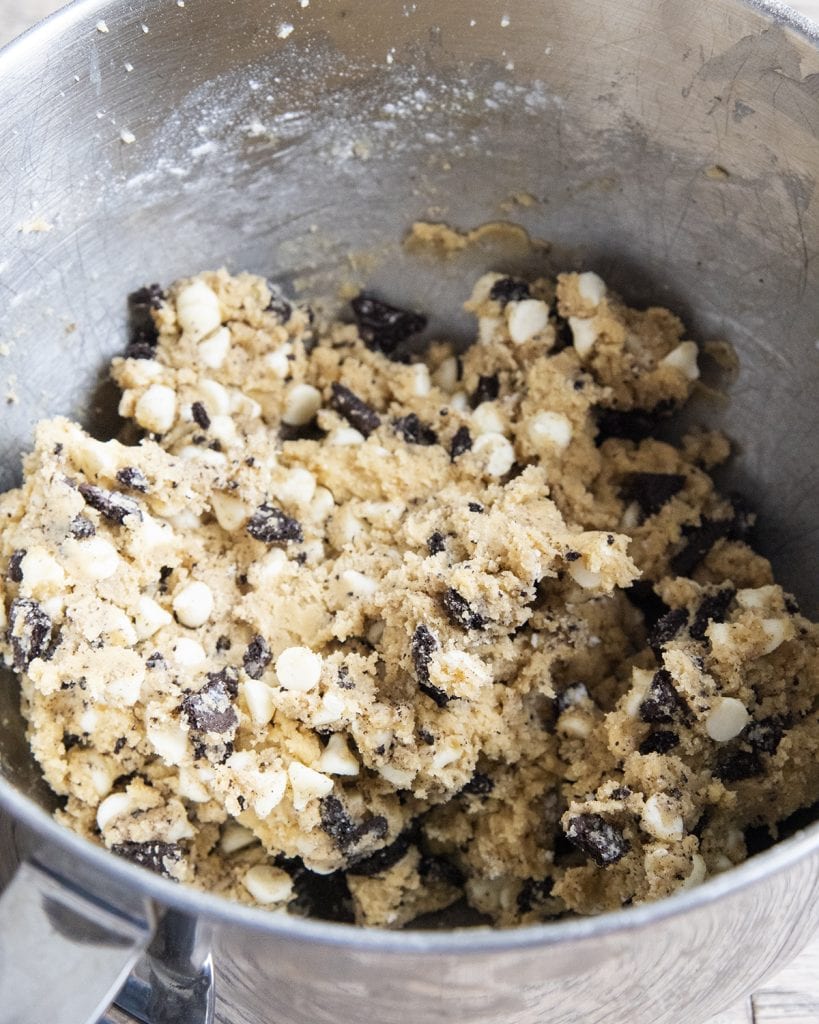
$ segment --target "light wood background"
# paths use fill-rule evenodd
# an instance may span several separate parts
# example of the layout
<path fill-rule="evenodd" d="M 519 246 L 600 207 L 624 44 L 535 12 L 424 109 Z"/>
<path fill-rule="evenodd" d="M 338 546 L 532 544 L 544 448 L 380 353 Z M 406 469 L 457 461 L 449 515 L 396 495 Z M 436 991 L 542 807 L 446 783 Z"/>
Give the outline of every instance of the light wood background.
<path fill-rule="evenodd" d="M 718 1016 L 709 1024 L 819 1024 L 819 936 L 809 949 L 780 974 L 765 985 L 744 1003 Z M 0 0 L 0 46 L 43 17 L 64 4 L 54 0 Z M 819 0 L 792 0 L 792 6 L 819 20 Z M 685 1020 L 678 1024 L 689 1024 Z"/>

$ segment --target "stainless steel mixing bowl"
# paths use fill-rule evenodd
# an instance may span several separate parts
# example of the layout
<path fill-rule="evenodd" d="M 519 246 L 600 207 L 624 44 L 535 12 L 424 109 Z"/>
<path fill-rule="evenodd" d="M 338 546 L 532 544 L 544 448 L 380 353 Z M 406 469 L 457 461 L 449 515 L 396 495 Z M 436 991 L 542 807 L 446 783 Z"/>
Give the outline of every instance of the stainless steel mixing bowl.
<path fill-rule="evenodd" d="M 314 0 L 82 0 L 17 42 L 0 56 L 0 224 L 3 231 L 0 383 L 19 399 L 1 412 L 0 484 L 13 484 L 35 420 L 56 412 L 74 414 L 104 431 L 104 365 L 124 344 L 124 296 L 136 286 L 224 263 L 322 292 L 344 277 L 364 278 L 396 300 L 424 301 L 437 329 L 466 330 L 456 310 L 469 271 L 487 264 L 594 267 L 632 302 L 656 300 L 681 312 L 699 338 L 720 335 L 735 343 L 743 365 L 729 404 L 707 403 L 695 411 L 742 441 L 728 481 L 751 493 L 761 513 L 763 547 L 809 612 L 819 609 L 818 315 L 819 311 L 819 36 L 779 4 L 729 0 Z M 26 748 L 12 679 L 3 684 L 0 799 L 5 809 L 0 936 L 0 1020 L 9 1024 L 77 1024 L 94 1018 L 132 970 L 112 1019 L 175 1024 L 343 1024 L 357 1021 L 540 1024 L 695 1024 L 736 999 L 796 952 L 819 923 L 819 825 L 720 877 L 665 902 L 601 917 L 513 931 L 375 933 L 234 906 L 152 876 L 61 830 L 47 815 L 51 802 Z M 536 257 L 481 249 L 444 263 L 406 254 L 396 242 L 414 218 L 432 218 L 467 227 L 506 215 L 553 246 Z"/>

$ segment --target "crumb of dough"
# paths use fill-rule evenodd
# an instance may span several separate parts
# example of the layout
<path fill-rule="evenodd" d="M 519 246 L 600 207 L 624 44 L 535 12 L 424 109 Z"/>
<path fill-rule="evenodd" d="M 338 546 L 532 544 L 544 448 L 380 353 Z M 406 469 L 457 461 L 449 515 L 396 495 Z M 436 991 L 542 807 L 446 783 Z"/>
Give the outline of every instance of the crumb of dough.
<path fill-rule="evenodd" d="M 480 277 L 466 306 L 476 319 L 476 342 L 464 353 L 439 340 L 422 357 L 405 351 L 427 318 L 366 293 L 352 300 L 356 323 L 323 322 L 255 276 L 218 271 L 131 296 L 131 338 L 111 370 L 122 392 L 118 411 L 143 432 L 139 443 L 99 442 L 65 418 L 41 422 L 21 488 L 0 497 L 0 651 L 20 678 L 30 744 L 48 783 L 62 799 L 58 820 L 121 857 L 171 878 L 253 905 L 389 928 L 463 901 L 501 927 L 603 911 L 667 896 L 736 864 L 819 794 L 819 631 L 774 581 L 769 563 L 748 545 L 754 515 L 741 498 L 721 496 L 707 472 L 730 454 L 721 434 L 691 431 L 677 447 L 659 437 L 696 385 L 698 350 L 669 310 L 627 308 L 593 272 L 526 281 L 495 272 Z"/>
<path fill-rule="evenodd" d="M 47 233 L 54 229 L 54 225 L 42 216 L 34 216 L 18 226 L 18 231 L 23 234 L 43 233 Z"/>

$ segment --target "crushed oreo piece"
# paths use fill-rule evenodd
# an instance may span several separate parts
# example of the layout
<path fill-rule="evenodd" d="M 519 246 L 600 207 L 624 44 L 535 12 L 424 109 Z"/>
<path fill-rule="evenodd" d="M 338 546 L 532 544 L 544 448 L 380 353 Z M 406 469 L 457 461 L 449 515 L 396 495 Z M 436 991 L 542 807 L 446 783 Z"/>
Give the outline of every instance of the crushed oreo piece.
<path fill-rule="evenodd" d="M 635 580 L 629 587 L 624 589 L 623 593 L 633 606 L 643 613 L 646 627 L 649 631 L 663 615 L 669 611 L 669 606 L 656 594 L 652 580 Z"/>
<path fill-rule="evenodd" d="M 96 534 L 96 528 L 93 522 L 85 516 L 78 514 L 71 521 L 69 528 L 71 535 L 77 539 L 86 539 Z"/>
<path fill-rule="evenodd" d="M 483 629 L 487 624 L 488 620 L 479 613 L 475 611 L 465 598 L 455 588 L 447 588 L 442 597 L 442 604 L 449 620 L 455 625 L 465 630 L 476 629 Z"/>
<path fill-rule="evenodd" d="M 414 633 L 411 644 L 411 655 L 420 690 L 432 699 L 440 709 L 445 707 L 450 699 L 449 695 L 439 688 L 431 684 L 429 680 L 429 666 L 435 653 L 439 647 L 438 638 L 423 624 L 419 624 Z"/>
<path fill-rule="evenodd" d="M 610 793 L 612 799 L 622 801 L 628 798 L 632 794 L 632 790 L 627 786 L 620 786 Z"/>
<path fill-rule="evenodd" d="M 122 485 L 128 487 L 133 490 L 143 493 L 147 493 L 149 489 L 149 482 L 141 470 L 136 467 L 124 467 L 117 471 L 116 478 Z"/>
<path fill-rule="evenodd" d="M 716 542 L 730 535 L 732 528 L 732 520 L 728 519 L 715 520 L 703 517 L 698 526 L 689 525 L 682 527 L 683 547 L 670 559 L 670 567 L 673 573 L 679 576 L 688 577 L 711 550 Z"/>
<path fill-rule="evenodd" d="M 658 656 L 664 646 L 676 638 L 685 627 L 688 621 L 688 611 L 683 608 L 673 608 L 660 617 L 649 630 L 648 644 Z"/>
<path fill-rule="evenodd" d="M 132 862 L 157 874 L 167 877 L 171 876 L 169 865 L 177 864 L 182 859 L 182 851 L 179 844 L 153 840 L 144 842 L 135 842 L 129 841 L 113 845 L 110 849 L 114 854 Z"/>
<path fill-rule="evenodd" d="M 84 746 L 85 742 L 81 736 L 65 731 L 64 730 L 62 738 L 62 744 L 66 753 L 76 746 Z"/>
<path fill-rule="evenodd" d="M 575 550 L 570 550 L 565 553 L 565 560 L 569 562 L 573 562 L 578 560 L 582 557 L 580 552 Z"/>
<path fill-rule="evenodd" d="M 497 280 L 492 286 L 489 294 L 489 298 L 500 303 L 503 308 L 510 302 L 517 302 L 525 300 L 531 296 L 529 284 L 524 281 L 508 277 Z"/>
<path fill-rule="evenodd" d="M 465 882 L 464 874 L 455 864 L 443 857 L 429 854 L 424 854 L 421 859 L 418 870 L 421 878 L 428 882 L 435 882 L 457 888 L 461 888 Z"/>
<path fill-rule="evenodd" d="M 573 345 L 574 343 L 574 337 L 568 319 L 555 312 L 554 317 L 555 341 L 550 354 L 554 355 Z M 581 378 L 574 382 L 574 390 L 582 390 L 584 386 L 584 382 Z"/>
<path fill-rule="evenodd" d="M 679 737 L 676 733 L 666 730 L 657 730 L 649 735 L 639 746 L 638 750 L 641 755 L 647 755 L 653 753 L 664 754 L 675 748 L 679 743 Z"/>
<path fill-rule="evenodd" d="M 209 673 L 204 687 L 200 691 L 187 695 L 182 702 L 181 709 L 191 728 L 199 732 L 224 735 L 232 732 L 238 724 L 238 717 L 232 703 L 238 694 L 238 673 L 230 666 L 216 673 Z"/>
<path fill-rule="evenodd" d="M 192 403 L 191 408 L 191 414 L 194 421 L 202 430 L 208 430 L 211 425 L 211 420 L 206 408 L 202 402 L 198 401 Z"/>
<path fill-rule="evenodd" d="M 592 859 L 600 866 L 607 866 L 617 862 L 628 853 L 631 847 L 623 833 L 599 814 L 590 813 L 575 816 L 570 819 L 565 833 L 568 840 L 576 847 Z"/>
<path fill-rule="evenodd" d="M 288 906 L 288 911 L 302 915 L 310 918 L 348 924 L 354 923 L 355 917 L 352 900 L 345 872 L 337 871 L 327 875 L 319 875 L 300 866 L 293 874 L 293 880 L 296 897 Z"/>
<path fill-rule="evenodd" d="M 465 426 L 461 426 L 454 434 L 450 443 L 450 456 L 453 461 L 472 448 L 472 439 L 469 429 Z"/>
<path fill-rule="evenodd" d="M 419 728 L 418 735 L 421 741 L 430 746 L 434 745 L 435 741 L 435 736 L 427 730 L 423 728 Z"/>
<path fill-rule="evenodd" d="M 461 792 L 471 795 L 486 795 L 492 792 L 495 784 L 491 777 L 479 771 L 475 771 L 472 777 L 463 787 Z"/>
<path fill-rule="evenodd" d="M 628 475 L 621 489 L 621 495 L 624 500 L 637 502 L 644 518 L 648 518 L 658 513 L 664 505 L 684 488 L 685 478 L 682 474 L 641 472 L 635 472 Z"/>
<path fill-rule="evenodd" d="M 480 514 L 484 513 L 485 509 L 481 503 L 473 501 L 468 502 L 468 507 L 469 511 L 475 513 Z"/>
<path fill-rule="evenodd" d="M 166 593 L 168 588 L 168 581 L 173 573 L 173 568 L 169 566 L 161 566 L 160 569 L 158 589 L 160 593 Z"/>
<path fill-rule="evenodd" d="M 262 678 L 267 667 L 272 659 L 272 653 L 263 636 L 256 634 L 251 640 L 243 656 L 243 666 L 245 671 L 250 678 L 257 680 Z"/>
<path fill-rule="evenodd" d="M 232 641 L 227 635 L 221 635 L 217 638 L 215 646 L 216 651 L 221 653 L 230 650 L 232 647 Z"/>
<path fill-rule="evenodd" d="M 367 836 L 373 836 L 377 840 L 383 839 L 388 829 L 387 819 L 380 815 L 376 815 L 361 823 L 355 822 L 340 799 L 331 794 L 322 798 L 320 804 L 320 815 L 321 827 L 335 842 L 341 851 L 345 853 Z"/>
<path fill-rule="evenodd" d="M 536 904 L 542 902 L 552 895 L 553 880 L 549 877 L 542 879 L 529 878 L 524 881 L 517 895 L 517 908 L 519 913 L 524 914 L 531 912 Z"/>
<path fill-rule="evenodd" d="M 684 700 L 680 696 L 674 686 L 671 674 L 665 669 L 659 669 L 655 674 L 650 685 L 648 694 L 639 707 L 640 718 L 645 722 L 652 723 L 668 723 L 683 714 L 687 709 Z"/>
<path fill-rule="evenodd" d="M 728 496 L 733 512 L 733 516 L 729 535 L 730 539 L 749 540 L 756 522 L 757 516 L 748 499 L 743 495 L 737 492 L 731 492 Z"/>
<path fill-rule="evenodd" d="M 426 446 L 430 446 L 438 443 L 438 434 L 428 425 L 423 423 L 414 412 L 393 421 L 393 425 L 396 431 L 407 443 Z"/>
<path fill-rule="evenodd" d="M 150 670 L 161 668 L 163 669 L 167 666 L 164 658 L 160 652 L 155 652 L 146 659 L 146 667 Z"/>
<path fill-rule="evenodd" d="M 758 721 L 751 722 L 740 736 L 756 750 L 771 755 L 775 754 L 777 750 L 785 732 L 791 723 L 787 716 L 773 715 Z"/>
<path fill-rule="evenodd" d="M 493 374 L 491 375 L 480 375 L 477 386 L 471 397 L 471 405 L 473 409 L 486 402 L 494 401 L 498 398 L 500 390 L 499 374 Z"/>
<path fill-rule="evenodd" d="M 122 525 L 127 517 L 132 515 L 142 521 L 142 513 L 139 505 L 134 499 L 119 492 L 113 492 L 91 484 L 83 483 L 79 485 L 79 491 L 87 504 L 102 514 L 105 518 L 114 523 Z"/>
<path fill-rule="evenodd" d="M 438 531 L 435 531 L 427 540 L 427 549 L 430 555 L 433 556 L 446 550 L 446 547 L 444 535 Z"/>
<path fill-rule="evenodd" d="M 18 672 L 27 670 L 32 661 L 38 658 L 47 659 L 52 649 L 52 620 L 39 603 L 29 598 L 17 598 L 12 602 L 9 613 L 8 641 L 12 649 L 14 670 Z"/>
<path fill-rule="evenodd" d="M 280 509 L 267 503 L 263 503 L 256 510 L 248 523 L 246 528 L 251 537 L 268 544 L 284 543 L 292 541 L 303 542 L 303 533 L 302 528 L 298 521 L 288 515 Z"/>
<path fill-rule="evenodd" d="M 293 425 L 281 423 L 278 429 L 278 436 L 282 442 L 302 440 L 321 441 L 328 435 L 320 426 L 314 418 L 309 423 L 301 425 Z"/>
<path fill-rule="evenodd" d="M 598 446 L 608 439 L 613 438 L 636 441 L 640 441 L 652 436 L 656 433 L 658 426 L 656 418 L 645 412 L 637 410 L 625 411 L 597 406 L 593 411 L 597 429 L 596 442 Z"/>
<path fill-rule="evenodd" d="M 269 302 L 264 311 L 275 313 L 281 323 L 285 325 L 292 315 L 292 305 L 282 297 L 279 287 L 268 280 L 267 284 L 271 297 Z"/>
<path fill-rule="evenodd" d="M 380 417 L 373 408 L 357 396 L 352 390 L 341 384 L 333 383 L 331 390 L 330 406 L 364 436 L 368 437 L 381 423 Z"/>
<path fill-rule="evenodd" d="M 725 588 L 714 594 L 704 597 L 696 612 L 689 631 L 692 638 L 701 641 L 706 640 L 706 631 L 710 622 L 720 623 L 724 621 L 729 607 L 735 596 L 735 590 L 731 588 Z"/>
<path fill-rule="evenodd" d="M 761 775 L 764 769 L 759 753 L 755 750 L 747 751 L 740 749 L 722 749 L 717 756 L 717 763 L 713 773 L 715 777 L 726 783 L 738 782 Z"/>
<path fill-rule="evenodd" d="M 370 877 L 381 874 L 399 862 L 409 851 L 413 838 L 413 832 L 403 832 L 392 843 L 373 853 L 364 857 L 352 859 L 348 869 L 348 874 Z"/>
<path fill-rule="evenodd" d="M 393 306 L 377 298 L 370 293 L 363 292 L 351 301 L 352 310 L 362 338 L 368 347 L 389 355 L 404 341 L 425 329 L 428 321 L 426 316 Z"/>
<path fill-rule="evenodd" d="M 336 684 L 342 689 L 348 690 L 355 689 L 355 683 L 349 676 L 349 670 L 346 665 L 342 665 L 339 669 L 336 681 Z"/>
<path fill-rule="evenodd" d="M 126 358 L 145 359 L 154 359 L 158 338 L 158 331 L 151 312 L 160 309 L 165 296 L 159 284 L 152 284 L 136 291 L 128 296 L 128 343 L 125 353 Z"/>
<path fill-rule="evenodd" d="M 23 579 L 21 564 L 27 552 L 25 549 L 18 549 L 13 552 L 8 561 L 7 574 L 9 581 L 16 583 L 21 583 Z"/>

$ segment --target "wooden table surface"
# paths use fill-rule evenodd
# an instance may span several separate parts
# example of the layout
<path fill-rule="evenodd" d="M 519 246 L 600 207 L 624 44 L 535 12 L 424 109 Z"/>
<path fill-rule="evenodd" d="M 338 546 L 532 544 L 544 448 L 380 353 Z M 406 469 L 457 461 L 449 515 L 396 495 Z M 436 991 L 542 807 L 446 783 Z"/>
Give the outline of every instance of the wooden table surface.
<path fill-rule="evenodd" d="M 816 941 L 786 969 L 766 984 L 743 1004 L 736 1006 L 714 1018 L 708 1024 L 819 1024 L 819 936 Z M 0 0 L 0 46 L 39 19 L 62 5 L 54 0 Z M 819 20 L 819 0 L 792 0 L 792 6 Z"/>

